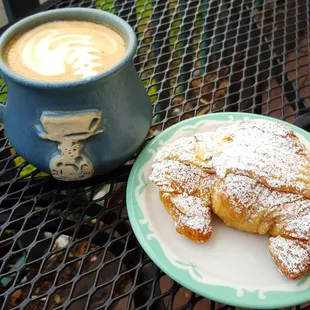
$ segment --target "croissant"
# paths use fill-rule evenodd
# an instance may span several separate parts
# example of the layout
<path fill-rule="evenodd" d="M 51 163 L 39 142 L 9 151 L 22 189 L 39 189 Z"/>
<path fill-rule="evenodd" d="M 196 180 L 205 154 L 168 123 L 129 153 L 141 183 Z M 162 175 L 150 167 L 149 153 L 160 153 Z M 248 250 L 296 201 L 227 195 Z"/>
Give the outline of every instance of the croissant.
<path fill-rule="evenodd" d="M 210 201 L 211 186 L 213 182 L 214 176 L 205 172 L 201 169 L 195 166 L 196 163 L 195 160 L 193 137 L 183 138 L 179 140 L 171 146 L 164 148 L 156 154 L 152 172 L 150 178 L 159 188 L 160 198 L 169 214 L 171 215 L 175 222 L 177 232 L 196 242 L 205 242 L 210 238 L 212 230 L 211 213 L 211 199 Z M 175 159 L 182 156 L 184 163 Z M 182 152 L 178 155 L 179 150 Z"/>
<path fill-rule="evenodd" d="M 287 126 L 280 123 L 258 119 L 253 119 L 221 128 L 212 135 L 205 135 L 202 140 L 198 142 L 195 148 L 196 154 L 208 164 L 210 171 L 213 170 L 219 177 L 223 178 L 229 173 L 244 175 L 254 179 L 272 189 L 288 192 L 300 194 L 310 199 L 310 153 L 300 141 L 294 132 Z"/>
<path fill-rule="evenodd" d="M 293 279 L 301 276 L 308 272 L 310 267 L 310 200 L 300 195 L 276 191 L 268 188 L 255 180 L 245 176 L 230 174 L 223 179 L 218 178 L 213 184 L 211 197 L 212 203 L 212 211 L 227 225 L 242 231 L 261 234 L 261 235 L 270 234 L 269 243 L 269 251 L 275 263 L 281 272 L 288 277 Z"/>
<path fill-rule="evenodd" d="M 293 132 L 286 126 L 278 123 L 256 119 L 221 128 L 215 132 L 198 134 L 190 137 L 181 138 L 174 142 L 162 148 L 155 157 L 150 178 L 158 187 L 161 200 L 175 222 L 177 232 L 196 242 L 205 242 L 212 236 L 212 212 L 222 219 L 225 224 L 239 230 L 263 235 L 267 234 L 271 235 L 268 243 L 270 255 L 281 272 L 288 277 L 294 279 L 306 274 L 310 268 L 310 216 L 309 173 L 310 157 L 308 151 Z"/>

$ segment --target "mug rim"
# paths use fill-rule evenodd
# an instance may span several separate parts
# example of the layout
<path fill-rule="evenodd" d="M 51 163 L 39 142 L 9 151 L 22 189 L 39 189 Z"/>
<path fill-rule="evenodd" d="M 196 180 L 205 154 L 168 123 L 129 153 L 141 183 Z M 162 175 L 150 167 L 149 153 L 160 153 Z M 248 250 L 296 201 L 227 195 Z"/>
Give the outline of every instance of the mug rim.
<path fill-rule="evenodd" d="M 114 14 L 105 11 L 89 8 L 60 8 L 38 13 L 29 16 L 17 22 L 8 28 L 0 37 L 0 74 L 2 73 L 5 77 L 7 76 L 17 82 L 24 85 L 42 88 L 65 88 L 79 86 L 94 82 L 110 76 L 124 67 L 128 61 L 132 60 L 136 51 L 137 43 L 137 38 L 135 32 L 129 24 L 121 18 Z M 45 23 L 59 20 L 76 20 L 101 23 L 103 25 L 109 26 L 120 34 L 125 41 L 127 49 L 125 54 L 121 61 L 117 63 L 110 68 L 92 76 L 70 81 L 42 81 L 25 77 L 15 72 L 7 66 L 3 58 L 3 50 L 7 43 L 16 35 L 26 29 L 31 29 Z M 95 21 L 89 18 L 91 15 L 99 18 Z M 55 17 L 55 20 L 50 20 L 51 17 Z"/>

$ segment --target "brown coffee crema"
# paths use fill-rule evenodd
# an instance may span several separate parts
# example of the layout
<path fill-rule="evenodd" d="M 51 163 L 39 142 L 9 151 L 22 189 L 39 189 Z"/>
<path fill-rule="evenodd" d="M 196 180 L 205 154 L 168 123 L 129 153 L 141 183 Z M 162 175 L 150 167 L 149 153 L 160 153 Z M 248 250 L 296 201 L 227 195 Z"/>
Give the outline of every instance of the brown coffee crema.
<path fill-rule="evenodd" d="M 121 61 L 126 52 L 126 45 L 121 35 L 107 26 L 90 22 L 82 21 L 56 21 L 43 24 L 26 32 L 19 34 L 12 39 L 4 49 L 4 60 L 10 69 L 18 74 L 28 78 L 43 81 L 54 82 L 71 81 L 89 77 L 99 73 L 110 68 Z"/>

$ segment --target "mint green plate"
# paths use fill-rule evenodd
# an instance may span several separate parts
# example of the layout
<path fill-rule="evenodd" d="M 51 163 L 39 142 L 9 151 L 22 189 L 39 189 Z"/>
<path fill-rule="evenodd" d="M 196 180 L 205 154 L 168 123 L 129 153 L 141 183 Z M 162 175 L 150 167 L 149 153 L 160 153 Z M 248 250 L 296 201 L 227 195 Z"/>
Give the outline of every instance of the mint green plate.
<path fill-rule="evenodd" d="M 262 118 L 280 122 L 280 120 L 253 114 L 241 113 L 216 113 L 193 118 L 181 122 L 167 129 L 152 140 L 140 154 L 131 172 L 127 189 L 127 206 L 130 221 L 135 234 L 142 247 L 149 256 L 166 274 L 185 287 L 204 297 L 229 305 L 250 308 L 272 309 L 292 306 L 302 304 L 310 301 L 310 275 L 298 280 L 290 280 L 280 274 L 269 254 L 267 243 L 268 237 L 240 232 L 224 225 L 221 221 L 214 219 L 213 235 L 206 244 L 196 244 L 175 232 L 174 222 L 167 213 L 159 198 L 157 187 L 148 181 L 148 177 L 151 171 L 151 166 L 154 155 L 161 146 L 183 136 L 186 136 L 205 131 L 213 131 L 220 126 L 252 118 Z M 298 135 L 304 144 L 310 148 L 310 134 L 295 126 L 289 125 Z"/>

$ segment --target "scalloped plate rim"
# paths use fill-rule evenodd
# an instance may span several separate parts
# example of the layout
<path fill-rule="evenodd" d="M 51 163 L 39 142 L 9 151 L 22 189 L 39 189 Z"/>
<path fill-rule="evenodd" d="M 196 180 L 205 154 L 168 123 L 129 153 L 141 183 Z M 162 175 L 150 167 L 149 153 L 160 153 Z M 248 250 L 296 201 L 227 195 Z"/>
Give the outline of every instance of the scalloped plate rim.
<path fill-rule="evenodd" d="M 148 240 L 143 231 L 144 226 L 148 226 L 138 221 L 142 220 L 137 218 L 137 212 L 143 213 L 135 197 L 135 188 L 140 185 L 137 179 L 138 172 L 148 161 L 143 158 L 148 155 L 148 151 L 156 143 L 170 133 L 175 133 L 177 129 L 190 124 L 193 126 L 201 121 L 239 121 L 249 117 L 249 119 L 258 118 L 265 119 L 286 124 L 294 131 L 301 135 L 310 142 L 310 134 L 302 129 L 284 121 L 266 116 L 251 113 L 237 112 L 219 112 L 190 118 L 173 125 L 160 133 L 149 142 L 141 152 L 135 162 L 129 176 L 126 193 L 127 210 L 130 222 L 134 233 L 141 246 L 154 263 L 171 278 L 186 288 L 204 297 L 226 305 L 238 307 L 262 309 L 279 308 L 290 307 L 303 304 L 310 301 L 310 287 L 302 291 L 265 291 L 266 298 L 263 299 L 257 298 L 258 292 L 247 291 L 241 296 L 237 296 L 235 288 L 218 285 L 203 284 L 193 279 L 186 269 L 177 269 L 168 259 L 162 250 L 160 245 L 156 238 Z"/>

